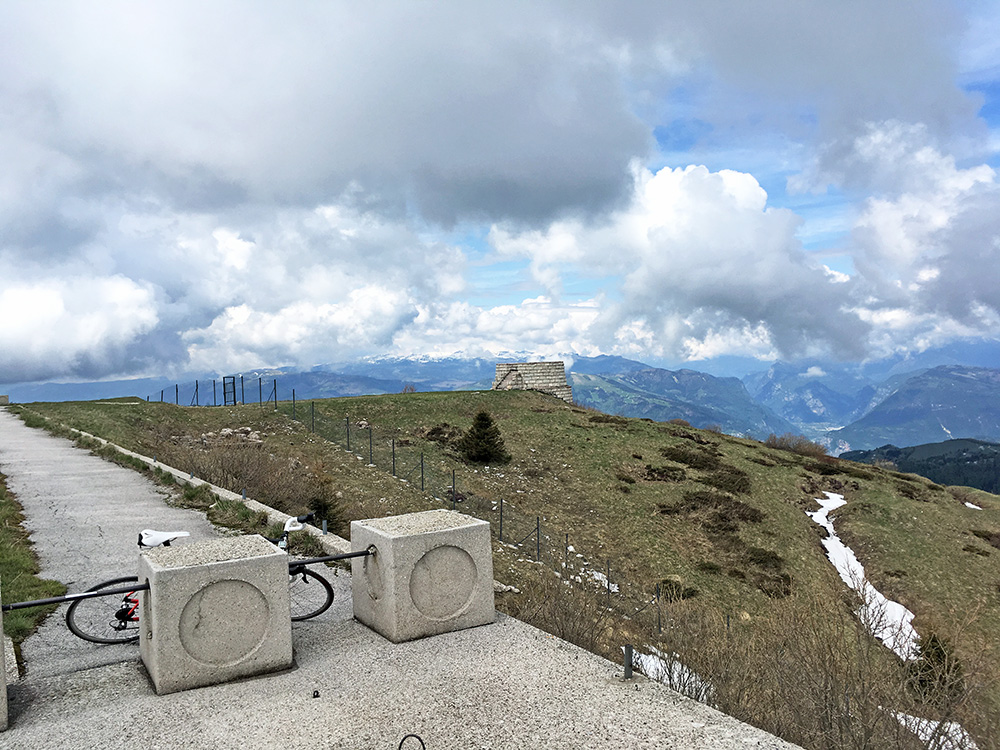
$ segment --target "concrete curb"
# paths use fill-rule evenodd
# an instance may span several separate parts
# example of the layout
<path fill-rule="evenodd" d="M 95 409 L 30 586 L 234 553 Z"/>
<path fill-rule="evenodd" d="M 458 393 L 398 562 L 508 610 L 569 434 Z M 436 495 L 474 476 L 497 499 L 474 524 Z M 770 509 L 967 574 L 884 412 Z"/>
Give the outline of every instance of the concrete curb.
<path fill-rule="evenodd" d="M 149 465 L 151 469 L 157 468 L 170 474 L 178 481 L 193 487 L 205 485 L 215 494 L 222 499 L 240 501 L 252 510 L 265 513 L 271 522 L 284 524 L 291 516 L 240 494 L 218 486 L 187 473 L 157 461 L 153 458 L 124 448 L 97 436 L 74 428 L 68 428 L 75 434 L 95 440 L 105 446 L 111 447 L 123 454 L 139 460 Z M 329 533 L 324 535 L 321 529 L 306 524 L 302 530 L 313 536 L 322 546 L 326 553 L 332 555 L 351 553 L 351 543 L 337 535 Z"/>

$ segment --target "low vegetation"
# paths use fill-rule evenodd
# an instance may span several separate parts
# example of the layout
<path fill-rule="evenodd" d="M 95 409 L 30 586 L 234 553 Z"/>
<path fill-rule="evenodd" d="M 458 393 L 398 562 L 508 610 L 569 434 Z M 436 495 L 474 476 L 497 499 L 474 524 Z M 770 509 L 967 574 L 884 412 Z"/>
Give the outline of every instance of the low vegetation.
<path fill-rule="evenodd" d="M 962 721 L 983 749 L 997 747 L 1000 689 L 996 678 L 1000 661 L 1000 558 L 991 541 L 1000 524 L 1000 498 L 979 492 L 975 510 L 964 505 L 966 494 L 919 477 L 835 459 L 802 437 L 773 436 L 763 443 L 695 429 L 683 422 L 665 423 L 601 415 L 537 394 L 513 391 L 429 393 L 324 400 L 292 406 L 188 408 L 134 401 L 112 406 L 88 403 L 31 405 L 33 411 L 166 462 L 291 513 L 322 505 L 341 531 L 349 520 L 449 506 L 487 518 L 494 528 L 495 576 L 522 592 L 498 594 L 498 607 L 618 662 L 625 642 L 687 666 L 677 676 L 695 692 L 710 684 L 710 701 L 723 710 L 809 748 L 919 747 L 887 707 L 930 718 Z M 861 629 L 854 614 L 858 605 L 824 555 L 822 529 L 807 517 L 824 491 L 843 494 L 848 503 L 833 514 L 838 534 L 854 549 L 876 587 L 916 613 L 916 630 L 944 645 L 923 647 L 923 667 L 911 669 Z M 487 412 L 503 437 L 508 464 L 465 463 L 457 446 L 480 412 Z M 215 502 L 214 513 L 240 516 L 240 509 Z M 253 530 L 261 521 L 244 519 Z"/>
<path fill-rule="evenodd" d="M 39 578 L 39 566 L 31 545 L 28 533 L 22 526 L 23 518 L 21 507 L 14 496 L 7 488 L 4 475 L 0 474 L 0 580 L 2 584 L 2 597 L 4 602 L 21 602 L 60 596 L 66 592 L 66 588 L 61 582 Z M 3 614 L 3 632 L 18 644 L 33 631 L 37 626 L 55 607 L 47 607 L 16 610 Z"/>

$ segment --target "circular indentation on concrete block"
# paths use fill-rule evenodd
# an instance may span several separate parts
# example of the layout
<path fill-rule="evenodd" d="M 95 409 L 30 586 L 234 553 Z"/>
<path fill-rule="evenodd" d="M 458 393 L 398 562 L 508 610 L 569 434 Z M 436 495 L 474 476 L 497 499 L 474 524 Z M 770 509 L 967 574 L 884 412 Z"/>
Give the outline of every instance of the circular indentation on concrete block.
<path fill-rule="evenodd" d="M 183 608 L 179 623 L 179 635 L 182 646 L 191 657 L 201 663 L 214 666 L 235 665 L 248 656 L 263 642 L 269 618 L 269 606 L 262 592 L 246 581 L 224 580 L 212 583 L 194 594 Z"/>
<path fill-rule="evenodd" d="M 377 553 L 363 558 L 363 570 L 369 596 L 373 600 L 377 600 L 382 596 L 384 588 L 382 572 Z"/>
<path fill-rule="evenodd" d="M 410 596 L 417 609 L 426 617 L 437 620 L 445 620 L 457 616 L 467 607 L 475 590 L 477 579 L 477 567 L 472 557 L 464 550 L 458 547 L 448 545 L 434 548 L 423 555 L 416 563 L 410 577 Z"/>

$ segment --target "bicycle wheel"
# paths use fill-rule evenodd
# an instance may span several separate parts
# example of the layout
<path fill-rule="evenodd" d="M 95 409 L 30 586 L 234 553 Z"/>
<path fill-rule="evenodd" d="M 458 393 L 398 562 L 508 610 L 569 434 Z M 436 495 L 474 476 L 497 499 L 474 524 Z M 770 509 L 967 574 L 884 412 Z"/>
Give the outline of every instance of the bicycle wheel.
<path fill-rule="evenodd" d="M 110 596 L 75 600 L 70 605 L 66 614 L 66 624 L 71 632 L 82 639 L 101 644 L 114 644 L 138 641 L 138 618 L 135 606 L 125 600 L 126 598 L 138 600 L 138 593 L 130 595 L 119 594 Z M 118 578 L 100 583 L 86 590 L 91 592 L 138 582 L 138 577 L 133 576 Z"/>
<path fill-rule="evenodd" d="M 324 612 L 331 606 L 334 598 L 333 587 L 325 577 L 303 566 L 290 568 L 289 576 L 291 620 L 300 621 L 315 617 Z"/>

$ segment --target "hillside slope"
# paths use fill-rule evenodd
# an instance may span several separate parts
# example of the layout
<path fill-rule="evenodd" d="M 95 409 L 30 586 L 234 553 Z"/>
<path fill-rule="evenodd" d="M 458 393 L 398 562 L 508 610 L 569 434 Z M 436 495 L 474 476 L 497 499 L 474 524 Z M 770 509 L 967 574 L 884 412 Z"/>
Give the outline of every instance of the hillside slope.
<path fill-rule="evenodd" d="M 1000 444 L 970 439 L 959 439 L 901 448 L 892 445 L 882 446 L 870 451 L 853 451 L 842 454 L 840 458 L 867 464 L 891 463 L 901 471 L 918 474 L 940 484 L 969 486 L 996 494 L 1000 491 Z"/>
<path fill-rule="evenodd" d="M 910 711 L 937 711 L 889 689 L 907 669 L 885 649 L 871 646 L 852 616 L 855 601 L 824 555 L 820 529 L 807 515 L 823 492 L 843 493 L 848 503 L 833 514 L 839 535 L 853 548 L 875 586 L 913 611 L 918 632 L 940 634 L 962 662 L 969 688 L 952 709 L 985 749 L 1000 735 L 1000 695 L 990 675 L 1000 672 L 994 645 L 1000 641 L 1000 497 L 945 489 L 923 478 L 831 458 L 809 457 L 770 448 L 756 442 L 674 424 L 608 416 L 532 392 L 407 393 L 298 403 L 294 422 L 287 402 L 276 412 L 256 406 L 195 409 L 148 403 L 32 405 L 32 409 L 199 474 L 224 466 L 230 478 L 217 482 L 239 491 L 246 481 L 233 465 L 248 467 L 270 455 L 275 465 L 316 479 L 321 496 L 337 500 L 347 520 L 435 507 L 455 507 L 489 520 L 493 526 L 496 578 L 524 592 L 498 596 L 501 609 L 617 660 L 623 642 L 673 653 L 715 686 L 715 702 L 726 711 L 807 747 L 828 747 L 814 717 L 833 712 L 849 731 L 899 732 L 898 724 L 880 708 L 890 702 Z M 509 465 L 492 467 L 464 465 L 453 444 L 481 408 L 493 414 L 513 458 Z M 257 429 L 261 444 L 224 443 L 222 429 Z M 814 692 L 812 676 L 822 673 L 844 685 L 840 692 Z M 557 584 L 552 571 L 577 582 L 569 588 Z M 885 740 L 881 747 L 912 747 L 905 740 Z M 982 511 L 964 505 L 971 497 Z"/>
<path fill-rule="evenodd" d="M 657 368 L 641 368 L 618 373 L 601 375 L 572 372 L 570 378 L 575 401 L 579 404 L 610 414 L 661 421 L 683 419 L 702 429 L 713 424 L 727 434 L 746 435 L 762 439 L 771 433 L 782 434 L 793 430 L 791 423 L 777 416 L 753 400 L 741 382 L 735 378 L 720 378 L 690 370 L 671 371 Z"/>

